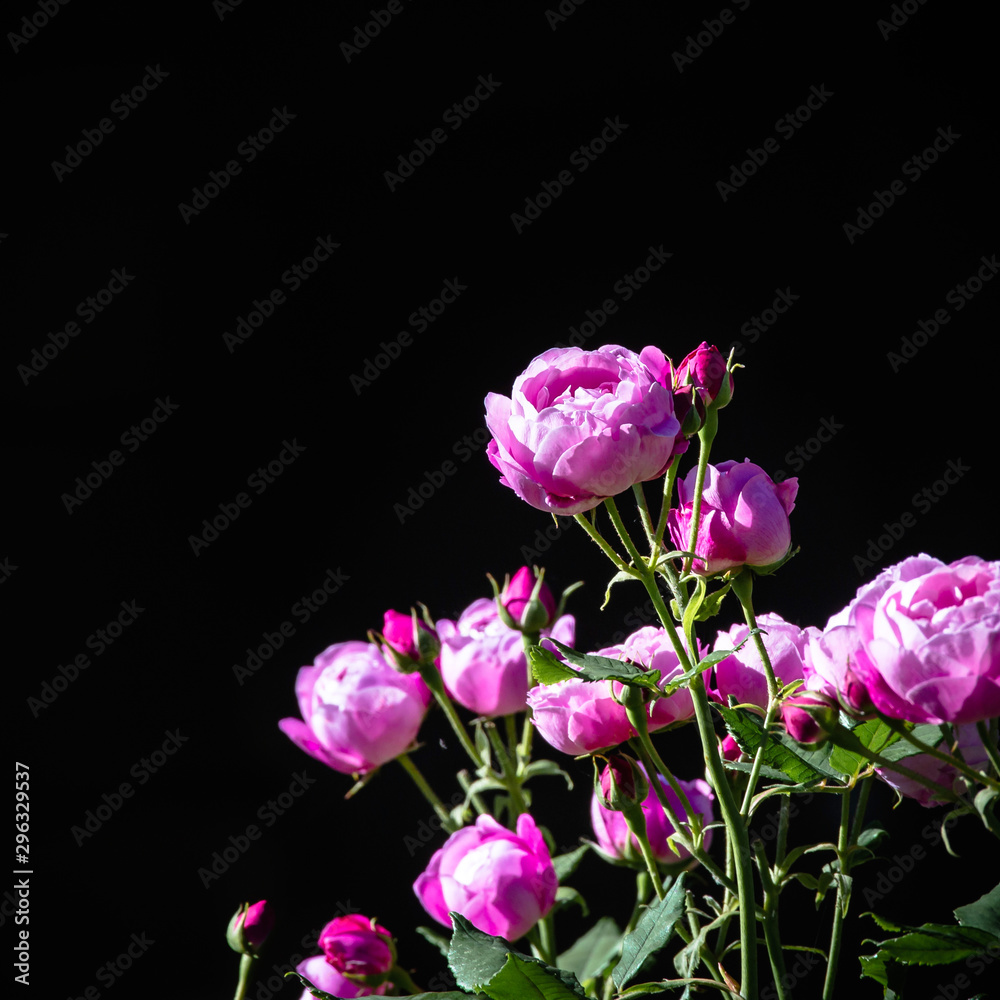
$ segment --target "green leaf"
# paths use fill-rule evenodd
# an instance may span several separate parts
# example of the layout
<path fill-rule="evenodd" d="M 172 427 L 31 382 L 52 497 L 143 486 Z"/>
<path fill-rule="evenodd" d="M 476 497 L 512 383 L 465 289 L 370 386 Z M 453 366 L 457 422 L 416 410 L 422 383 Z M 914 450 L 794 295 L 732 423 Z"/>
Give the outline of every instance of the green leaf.
<path fill-rule="evenodd" d="M 915 746 L 904 738 L 900 738 L 895 742 L 889 744 L 881 752 L 886 759 L 894 762 L 923 753 L 921 749 Z M 941 726 L 928 724 L 921 724 L 912 728 L 911 732 L 914 737 L 930 746 L 935 747 L 944 739 L 944 732 Z"/>
<path fill-rule="evenodd" d="M 564 908 L 569 905 L 574 903 L 579 905 L 582 911 L 583 916 L 589 916 L 589 909 L 582 895 L 575 889 L 569 886 L 560 885 L 556 891 L 556 897 L 555 904 L 556 908 Z"/>
<path fill-rule="evenodd" d="M 568 679 L 578 678 L 579 674 L 560 660 L 549 650 L 540 646 L 532 646 L 527 651 L 527 655 L 533 676 L 538 684 L 549 685 Z"/>
<path fill-rule="evenodd" d="M 580 995 L 572 989 L 561 979 L 549 971 L 543 964 L 533 960 L 526 960 L 511 952 L 500 971 L 487 983 L 483 985 L 482 991 L 493 1000 L 577 1000 Z"/>
<path fill-rule="evenodd" d="M 427 992 L 399 997 L 395 1000 L 469 1000 L 469 994 L 455 991 L 447 992 Z M 293 971 L 285 972 L 285 978 L 292 977 L 298 980 L 303 987 L 319 1000 L 338 1000 L 338 998 L 318 988 L 298 973 Z"/>
<path fill-rule="evenodd" d="M 842 781 L 843 774 L 833 768 L 830 762 L 832 747 L 827 743 L 814 750 L 809 750 L 792 740 L 786 733 L 776 731 L 770 735 L 764 750 L 763 763 L 782 772 L 796 783 L 813 784 L 823 780 Z M 747 710 L 717 705 L 728 730 L 745 753 L 754 756 L 764 737 L 763 724 L 757 716 Z"/>
<path fill-rule="evenodd" d="M 962 926 L 974 928 L 990 933 L 1000 939 L 1000 883 L 991 890 L 972 903 L 959 907 L 954 910 L 955 917 Z"/>
<path fill-rule="evenodd" d="M 630 662 L 591 654 L 583 654 L 550 637 L 548 641 L 557 647 L 569 663 L 578 668 L 574 675 L 592 681 L 614 680 L 645 688 L 659 695 L 658 682 L 660 678 L 660 671 L 656 670 L 646 671 Z"/>
<path fill-rule="evenodd" d="M 622 932 L 612 918 L 606 916 L 600 918 L 591 929 L 578 939 L 576 943 L 558 957 L 557 962 L 558 967 L 573 972 L 582 983 L 600 976 L 621 951 Z"/>
<path fill-rule="evenodd" d="M 477 929 L 465 917 L 451 911 L 450 916 L 454 928 L 447 961 L 459 987 L 475 992 L 483 992 L 487 983 L 506 965 L 508 955 L 513 955 L 528 963 L 536 963 L 559 980 L 573 993 L 585 999 L 585 993 L 574 975 L 551 967 L 530 956 L 519 951 L 503 938 L 491 936 Z"/>
<path fill-rule="evenodd" d="M 573 781 L 569 774 L 560 768 L 556 762 L 548 759 L 540 759 L 531 762 L 524 770 L 524 779 L 525 781 L 533 777 L 540 776 L 561 776 L 566 782 L 568 790 L 572 790 L 573 786 Z"/>
<path fill-rule="evenodd" d="M 664 695 L 669 695 L 680 689 L 688 686 L 688 682 L 699 674 L 709 669 L 717 663 L 733 654 L 734 650 L 723 650 L 710 654 L 698 662 L 691 670 L 672 680 L 663 686 L 662 691 Z"/>
<path fill-rule="evenodd" d="M 766 765 L 761 765 L 759 776 L 766 779 L 783 783 L 788 783 L 795 784 L 794 779 L 782 772 Z M 753 763 L 749 761 L 731 761 L 723 759 L 723 766 L 727 769 L 750 773 L 753 769 Z"/>
<path fill-rule="evenodd" d="M 1000 797 L 1000 792 L 993 788 L 982 788 L 976 794 L 974 800 L 974 806 L 985 826 L 996 835 L 1000 837 L 1000 824 L 994 812 L 994 804 Z"/>
<path fill-rule="evenodd" d="M 722 602 L 731 587 L 731 583 L 727 582 L 721 589 L 710 594 L 706 597 L 700 608 L 696 617 L 697 621 L 706 621 L 713 617 L 717 616 L 720 612 Z"/>
<path fill-rule="evenodd" d="M 440 951 L 443 957 L 447 959 L 449 952 L 450 942 L 448 938 L 434 929 L 429 928 L 425 926 L 417 926 L 415 931 L 419 934 Z"/>
<path fill-rule="evenodd" d="M 556 873 L 558 882 L 561 884 L 574 872 L 589 849 L 586 844 L 568 853 L 556 856 L 551 859 Z"/>
<path fill-rule="evenodd" d="M 605 598 L 600 610 L 604 610 L 610 601 L 611 597 L 611 589 L 614 584 L 627 581 L 634 581 L 638 579 L 634 574 L 622 571 L 615 574 L 609 582 L 606 589 Z"/>
<path fill-rule="evenodd" d="M 875 718 L 864 722 L 851 729 L 851 734 L 861 746 L 879 754 L 887 747 L 900 739 L 899 733 L 895 733 L 881 719 Z M 838 744 L 831 755 L 831 765 L 849 776 L 857 776 L 869 763 L 869 759 Z"/>
<path fill-rule="evenodd" d="M 971 927 L 967 928 L 935 924 L 926 924 L 920 927 L 911 928 L 901 936 L 874 943 L 878 948 L 878 956 L 887 956 L 905 964 L 930 965 L 950 964 L 976 955 L 999 942 L 993 934 Z"/>
<path fill-rule="evenodd" d="M 634 930 L 624 938 L 622 949 L 622 957 L 612 972 L 613 981 L 620 991 L 637 975 L 646 959 L 663 947 L 673 934 L 674 926 L 683 914 L 685 905 L 684 883 L 686 874 L 682 872 L 673 883 L 664 898 L 649 905 L 640 918 Z"/>

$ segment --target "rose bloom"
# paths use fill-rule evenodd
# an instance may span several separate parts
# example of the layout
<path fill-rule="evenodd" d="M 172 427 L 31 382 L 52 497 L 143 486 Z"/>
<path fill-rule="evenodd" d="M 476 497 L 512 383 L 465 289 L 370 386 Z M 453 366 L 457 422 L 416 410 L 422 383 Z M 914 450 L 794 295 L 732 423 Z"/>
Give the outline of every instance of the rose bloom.
<path fill-rule="evenodd" d="M 642 856 L 638 841 L 628 828 L 624 814 L 602 806 L 595 789 L 591 802 L 591 819 L 598 846 L 605 854 L 615 859 L 641 860 Z M 678 844 L 678 853 L 672 851 L 666 840 L 675 830 L 651 784 L 648 793 L 641 804 L 651 848 L 657 860 L 666 863 L 676 863 L 689 858 L 688 852 Z M 700 778 L 688 781 L 678 779 L 678 783 L 685 791 L 693 809 L 703 817 L 703 827 L 713 822 L 714 793 L 708 783 Z M 682 820 L 688 817 L 678 797 L 662 775 L 657 776 L 676 815 Z M 712 834 L 710 830 L 705 833 L 703 844 L 706 848 L 710 845 Z M 643 774 L 648 776 L 643 764 L 637 763 Z"/>
<path fill-rule="evenodd" d="M 770 566 L 784 558 L 791 547 L 789 516 L 793 509 L 798 487 L 797 479 L 791 478 L 777 484 L 758 466 L 746 460 L 741 463 L 729 461 L 707 466 L 703 487 L 696 552 L 692 567 L 696 573 L 715 574 L 744 565 L 759 567 Z M 677 483 L 680 507 L 671 509 L 668 516 L 668 528 L 675 549 L 685 551 L 689 548 L 697 467 Z"/>
<path fill-rule="evenodd" d="M 652 626 L 645 626 L 633 633 L 621 644 L 596 651 L 598 655 L 627 661 L 646 670 L 659 670 L 661 675 L 659 685 L 661 689 L 684 672 L 665 630 Z M 694 706 L 691 692 L 685 688 L 681 688 L 672 695 L 655 699 L 648 706 L 648 726 L 651 733 L 673 723 L 690 719 L 694 714 Z M 615 692 L 621 697 L 621 684 L 615 683 Z"/>
<path fill-rule="evenodd" d="M 394 963 L 394 958 L 390 931 L 361 914 L 349 914 L 332 919 L 320 933 L 318 943 L 327 961 L 338 971 L 347 976 L 358 976 L 384 978 Z"/>
<path fill-rule="evenodd" d="M 384 995 L 391 984 L 387 981 L 376 987 L 359 984 L 348 979 L 330 964 L 324 955 L 318 955 L 306 959 L 297 965 L 296 971 L 316 987 L 334 997 L 347 998 L 363 997 L 373 995 Z M 314 995 L 304 988 L 299 1000 L 315 1000 Z"/>
<path fill-rule="evenodd" d="M 400 674 L 386 659 L 377 645 L 359 641 L 349 641 L 332 645 L 319 655 L 313 665 L 300 668 L 296 682 L 296 693 L 303 719 L 287 718 L 280 720 L 279 727 L 301 749 L 323 763 L 342 773 L 365 773 L 395 758 L 413 743 L 429 704 L 430 692 L 418 674 Z"/>
<path fill-rule="evenodd" d="M 847 609 L 848 626 L 854 629 L 857 645 L 852 668 L 878 710 L 891 717 L 921 723 L 970 723 L 1000 716 L 1000 562 L 987 562 L 972 555 L 949 564 L 922 554 L 891 566 L 862 588 Z"/>
<path fill-rule="evenodd" d="M 611 682 L 570 678 L 553 684 L 536 686 L 528 692 L 527 703 L 532 711 L 532 724 L 549 744 L 564 753 L 577 756 L 618 745 L 637 735 L 627 717 L 625 707 L 615 699 Z"/>
<path fill-rule="evenodd" d="M 535 358 L 514 383 L 511 398 L 493 393 L 485 397 L 486 423 L 493 437 L 486 449 L 490 461 L 502 474 L 501 481 L 532 506 L 547 512 L 568 515 L 585 511 L 640 482 L 656 479 L 664 473 L 674 452 L 680 425 L 675 417 L 673 395 L 669 382 L 663 384 L 643 361 L 644 356 L 664 358 L 656 348 L 647 348 L 641 356 L 615 344 L 589 352 L 576 347 L 553 348 Z"/>
<path fill-rule="evenodd" d="M 728 704 L 728 696 L 733 695 L 739 703 L 753 704 L 766 711 L 768 699 L 766 672 L 754 642 L 751 638 L 739 651 L 717 663 L 714 669 L 716 687 L 708 692 L 720 704 Z M 819 634 L 819 630 L 811 626 L 803 630 L 773 613 L 757 615 L 757 622 L 763 633 L 761 637 L 777 679 L 783 684 L 804 678 L 803 652 L 810 637 Z M 748 638 L 750 630 L 745 623 L 733 625 L 728 632 L 719 632 L 714 647 L 715 651 L 732 649 Z"/>
<path fill-rule="evenodd" d="M 477 714 L 492 717 L 512 714 L 524 710 L 529 687 L 527 662 L 524 651 L 521 632 L 510 628 L 501 621 L 494 600 L 483 598 L 473 602 L 456 621 L 442 620 L 435 623 L 441 643 L 440 667 L 445 686 L 450 697 Z M 575 619 L 570 615 L 565 615 L 539 634 L 543 637 L 552 636 L 567 645 L 572 645 L 575 637 Z"/>
<path fill-rule="evenodd" d="M 516 833 L 509 831 L 488 815 L 480 815 L 474 826 L 467 826 L 450 835 L 443 847 L 435 852 L 426 871 L 414 882 L 414 891 L 429 914 L 443 925 L 450 927 L 449 911 L 458 912 L 485 933 L 513 941 L 521 937 L 553 908 L 558 881 L 546 844 L 532 817 L 525 812 L 518 817 Z"/>

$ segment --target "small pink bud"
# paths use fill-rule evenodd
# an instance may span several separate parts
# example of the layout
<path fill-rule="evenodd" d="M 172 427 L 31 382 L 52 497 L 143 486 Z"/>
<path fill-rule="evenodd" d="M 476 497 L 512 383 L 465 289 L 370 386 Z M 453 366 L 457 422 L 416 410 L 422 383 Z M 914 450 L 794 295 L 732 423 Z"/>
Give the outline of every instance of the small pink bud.
<path fill-rule="evenodd" d="M 532 598 L 538 582 L 532 569 L 523 565 L 500 595 L 500 603 L 516 624 L 529 631 L 537 631 L 549 625 L 556 616 L 556 602 L 548 586 L 543 581 L 538 588 L 537 597 Z"/>
<path fill-rule="evenodd" d="M 258 951 L 262 947 L 274 926 L 275 918 L 273 910 L 264 899 L 252 905 L 243 904 L 231 919 L 227 933 L 227 940 L 234 951 L 256 957 Z"/>

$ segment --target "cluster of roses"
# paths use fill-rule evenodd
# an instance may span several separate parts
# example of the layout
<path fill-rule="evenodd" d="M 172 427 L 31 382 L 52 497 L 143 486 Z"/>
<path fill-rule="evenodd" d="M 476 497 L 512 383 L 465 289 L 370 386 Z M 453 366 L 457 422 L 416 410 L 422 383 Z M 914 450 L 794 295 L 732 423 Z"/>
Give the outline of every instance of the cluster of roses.
<path fill-rule="evenodd" d="M 296 688 L 302 719 L 282 719 L 280 727 L 301 749 L 339 772 L 363 775 L 406 752 L 413 744 L 433 696 L 416 666 L 433 667 L 448 697 L 480 717 L 495 718 L 527 711 L 535 729 L 553 748 L 573 756 L 607 752 L 637 735 L 624 705 L 619 682 L 570 679 L 531 688 L 521 633 L 573 646 L 575 627 L 537 573 L 524 566 L 494 599 L 475 600 L 455 622 L 387 611 L 379 641 L 335 643 L 299 673 Z M 969 557 L 949 564 L 922 554 L 885 570 L 822 628 L 801 629 L 773 613 L 758 616 L 763 641 L 780 684 L 802 683 L 782 701 L 781 716 L 791 737 L 805 743 L 821 740 L 841 710 L 858 719 L 879 712 L 893 719 L 953 726 L 951 747 L 973 768 L 987 757 L 976 723 L 1000 716 L 1000 563 Z M 486 401 L 490 459 L 516 494 L 539 510 L 578 515 L 640 483 L 659 478 L 732 394 L 732 377 L 716 348 L 703 344 L 676 368 L 653 346 L 637 355 L 621 347 L 553 349 L 535 359 L 516 381 L 511 398 L 491 394 Z M 554 906 L 557 881 L 547 845 L 530 814 L 523 811 L 510 831 L 488 814 L 451 834 L 413 886 L 427 912 L 448 927 L 455 910 L 484 932 L 516 941 Z M 691 572 L 707 578 L 749 566 L 766 572 L 789 556 L 796 479 L 776 484 L 750 461 L 729 461 L 706 467 L 699 497 L 696 470 L 678 482 L 679 503 L 665 520 L 675 551 L 688 552 L 693 520 L 698 520 L 697 545 L 689 556 Z M 364 961 L 356 967 L 328 948 L 301 973 L 322 987 L 317 961 L 350 978 L 327 990 L 342 998 L 382 991 L 391 957 L 368 938 L 390 941 L 384 929 L 355 914 Z M 749 644 L 716 663 L 706 678 L 710 698 L 766 709 L 770 700 L 763 666 Z M 595 654 L 659 672 L 661 689 L 684 673 L 665 630 L 650 626 Z M 607 767 L 592 801 L 593 830 L 599 848 L 612 859 L 634 858 L 639 846 L 619 810 L 610 807 L 614 785 Z M 641 805 L 651 849 L 660 863 L 689 861 L 642 767 Z M 694 714 L 691 692 L 682 688 L 647 703 L 649 733 L 684 722 Z M 704 780 L 679 781 L 691 810 L 711 824 L 714 792 Z M 936 757 L 909 757 L 908 768 L 947 789 L 959 775 Z M 879 770 L 895 788 L 928 806 L 939 802 L 927 785 Z M 714 651 L 736 650 L 749 637 L 748 625 L 718 633 Z M 681 822 L 691 815 L 657 774 Z M 728 736 L 721 749 L 731 759 L 741 752 Z M 635 772 L 615 778 L 626 785 Z"/>

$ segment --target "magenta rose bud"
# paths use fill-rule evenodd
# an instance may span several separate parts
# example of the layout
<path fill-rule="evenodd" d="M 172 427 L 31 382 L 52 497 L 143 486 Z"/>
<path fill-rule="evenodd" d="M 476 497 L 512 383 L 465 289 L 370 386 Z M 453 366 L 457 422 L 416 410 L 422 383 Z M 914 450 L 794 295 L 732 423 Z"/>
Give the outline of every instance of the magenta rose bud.
<path fill-rule="evenodd" d="M 546 627 L 551 624 L 555 617 L 557 608 L 556 602 L 549 587 L 543 581 L 539 588 L 537 598 L 532 597 L 538 581 L 532 569 L 524 565 L 513 577 L 500 595 L 500 603 L 512 620 L 528 631 L 535 631 Z"/>
<path fill-rule="evenodd" d="M 783 560 L 791 548 L 789 516 L 793 509 L 798 487 L 797 479 L 791 477 L 776 485 L 760 467 L 746 460 L 742 463 L 728 461 L 706 468 L 693 570 L 701 575 L 719 573 L 744 565 L 765 569 Z M 668 526 L 674 547 L 685 552 L 689 548 L 697 468 L 692 468 L 684 480 L 678 482 L 679 508 L 671 509 L 668 516 Z"/>
<path fill-rule="evenodd" d="M 431 695 L 420 675 L 399 673 L 374 644 L 356 641 L 333 644 L 317 657 L 314 665 L 301 668 L 296 681 L 296 693 L 303 719 L 287 718 L 280 720 L 279 727 L 301 749 L 321 762 L 342 773 L 366 773 L 395 758 L 413 743 L 427 710 Z"/>
<path fill-rule="evenodd" d="M 332 920 L 323 929 L 319 937 L 318 943 L 328 963 L 344 976 L 364 985 L 377 986 L 385 982 L 395 961 L 395 954 L 390 931 L 361 914 L 349 914 Z"/>
<path fill-rule="evenodd" d="M 449 912 L 458 912 L 484 933 L 515 941 L 526 933 L 553 908 L 556 896 L 557 879 L 548 848 L 532 817 L 525 812 L 518 817 L 516 833 L 509 831 L 488 815 L 479 816 L 474 826 L 467 826 L 450 835 L 443 847 L 435 852 L 426 871 L 414 882 L 414 891 L 427 912 L 441 924 L 450 927 Z"/>
<path fill-rule="evenodd" d="M 570 678 L 550 685 L 537 686 L 528 691 L 527 702 L 532 711 L 532 723 L 547 742 L 560 751 L 575 756 L 579 756 L 616 746 L 637 734 L 628 719 L 624 705 L 615 700 L 611 682 Z"/>
<path fill-rule="evenodd" d="M 733 377 L 727 370 L 727 362 L 715 346 L 702 342 L 698 347 L 687 355 L 677 368 L 674 379 L 675 388 L 691 385 L 695 389 L 697 396 L 705 409 L 714 403 L 721 409 L 731 401 L 734 385 Z"/>
<path fill-rule="evenodd" d="M 436 631 L 428 627 L 418 619 L 415 626 L 412 614 L 404 614 L 391 609 L 384 612 L 384 621 L 382 633 L 386 643 L 391 649 L 406 660 L 432 662 L 438 656 L 439 642 Z"/>
<path fill-rule="evenodd" d="M 922 554 L 885 569 L 873 582 L 862 587 L 847 611 L 849 624 L 855 628 L 860 651 L 852 668 L 878 710 L 891 717 L 919 723 L 972 723 L 1000 715 L 1000 562 L 987 562 L 972 555 L 949 564 Z"/>
<path fill-rule="evenodd" d="M 715 688 L 709 691 L 710 695 L 722 704 L 728 704 L 729 695 L 735 697 L 737 702 L 752 704 L 766 711 L 768 700 L 766 671 L 761 661 L 754 641 L 750 639 L 735 653 L 718 662 L 715 667 Z M 803 630 L 773 613 L 757 615 L 757 622 L 762 632 L 761 637 L 776 677 L 782 685 L 804 678 L 803 652 L 811 637 L 820 633 L 812 625 Z M 749 638 L 749 627 L 743 623 L 732 626 L 728 633 L 720 632 L 714 646 L 716 652 L 734 648 Z"/>
<path fill-rule="evenodd" d="M 669 682 L 681 676 L 684 672 L 667 634 L 663 628 L 645 626 L 632 634 L 621 644 L 600 650 L 597 654 L 608 658 L 625 660 L 646 670 L 660 670 L 660 679 L 658 684 L 661 689 Z M 649 731 L 653 732 L 675 723 L 691 719 L 694 714 L 694 703 L 689 689 L 681 688 L 672 695 L 657 698 L 649 703 L 647 710 Z M 621 698 L 621 685 L 616 682 L 614 689 L 616 695 Z"/>
<path fill-rule="evenodd" d="M 251 905 L 245 904 L 233 915 L 227 933 L 227 941 L 234 950 L 240 953 L 255 956 L 265 942 L 275 924 L 274 912 L 265 899 Z"/>
<path fill-rule="evenodd" d="M 662 476 L 674 452 L 680 425 L 674 415 L 671 385 L 661 383 L 636 353 L 612 344 L 591 352 L 576 347 L 554 348 L 535 358 L 515 381 L 510 398 L 492 393 L 486 397 L 486 424 L 493 436 L 487 448 L 488 459 L 502 473 L 501 481 L 532 506 L 547 512 L 568 515 L 585 511 L 641 482 Z"/>
<path fill-rule="evenodd" d="M 784 700 L 781 707 L 782 719 L 790 736 L 798 742 L 804 744 L 816 744 L 824 741 L 832 727 L 837 723 L 838 715 L 836 703 L 822 694 L 801 689 Z"/>
<path fill-rule="evenodd" d="M 391 984 L 387 981 L 376 987 L 369 986 L 355 982 L 347 978 L 330 964 L 324 955 L 318 955 L 306 959 L 297 965 L 296 971 L 317 988 L 326 992 L 333 997 L 346 998 L 363 997 L 373 995 L 384 995 Z M 314 995 L 304 989 L 299 1000 L 315 1000 Z"/>
<path fill-rule="evenodd" d="M 624 815 L 620 812 L 605 808 L 600 802 L 595 790 L 591 802 L 591 820 L 598 846 L 605 854 L 614 859 L 641 860 L 642 856 L 638 841 L 628 828 Z M 641 806 L 646 823 L 646 831 L 654 856 L 663 863 L 676 863 L 689 858 L 688 852 L 678 845 L 678 854 L 672 850 L 666 839 L 676 832 L 651 784 Z M 706 781 L 697 779 L 691 781 L 677 780 L 687 795 L 693 810 L 701 815 L 703 827 L 713 822 L 713 810 L 714 794 Z M 658 779 L 676 815 L 683 821 L 688 817 L 677 796 L 663 777 L 658 775 Z M 704 847 L 710 846 L 712 833 L 709 829 L 704 836 Z M 647 774 L 641 764 L 636 764 L 643 774 Z"/>
<path fill-rule="evenodd" d="M 520 632 L 510 628 L 501 621 L 494 600 L 483 598 L 473 602 L 456 621 L 442 620 L 436 623 L 441 642 L 440 667 L 446 690 L 451 698 L 479 715 L 493 717 L 512 714 L 524 710 L 528 691 L 528 667 Z M 548 629 L 540 631 L 543 638 L 550 636 L 567 645 L 572 645 L 575 637 L 575 619 L 565 614 Z"/>

